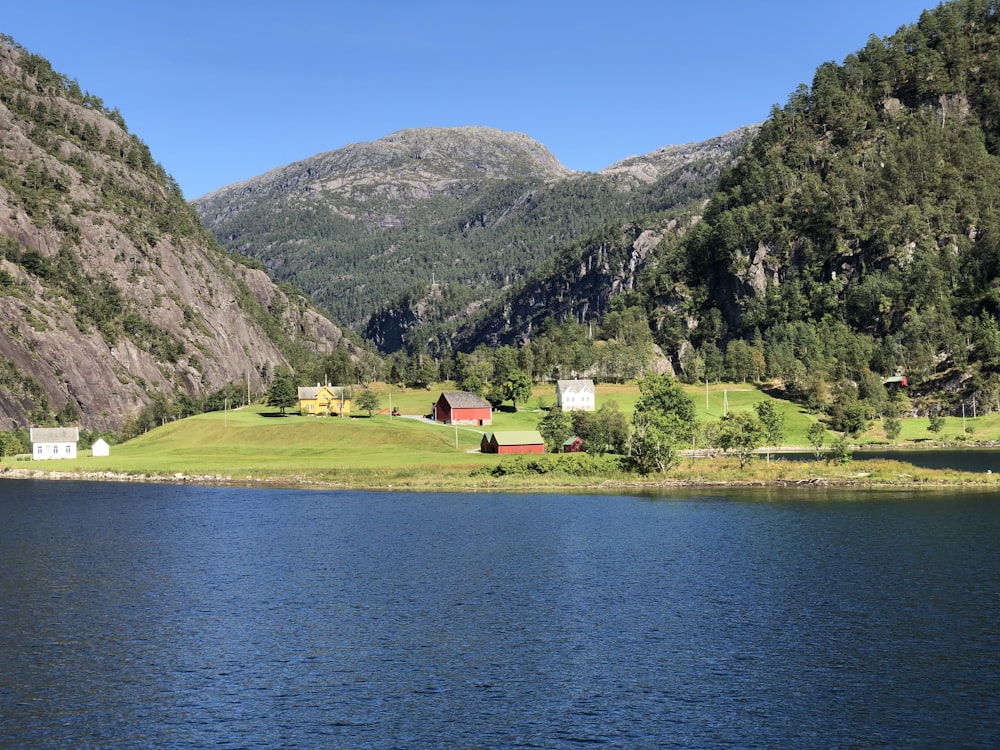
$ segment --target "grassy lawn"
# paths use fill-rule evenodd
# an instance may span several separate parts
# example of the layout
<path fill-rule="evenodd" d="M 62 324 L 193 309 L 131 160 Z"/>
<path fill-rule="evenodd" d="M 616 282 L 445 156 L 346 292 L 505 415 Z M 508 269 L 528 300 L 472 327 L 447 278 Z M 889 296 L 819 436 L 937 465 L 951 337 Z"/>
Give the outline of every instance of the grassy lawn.
<path fill-rule="evenodd" d="M 137 474 L 218 476 L 234 480 L 267 476 L 298 481 L 303 475 L 334 482 L 345 473 L 378 477 L 404 476 L 417 468 L 423 473 L 459 471 L 466 476 L 472 468 L 496 457 L 468 453 L 479 447 L 481 432 L 424 424 L 416 420 L 383 416 L 352 418 L 320 418 L 291 415 L 280 417 L 269 407 L 253 407 L 236 411 L 207 413 L 167 424 L 133 440 L 112 447 L 109 458 L 82 456 L 75 460 L 21 463 L 6 458 L 5 465 L 18 468 Z"/>
<path fill-rule="evenodd" d="M 755 403 L 771 398 L 766 393 L 750 384 L 711 384 L 706 391 L 705 386 L 684 386 L 684 390 L 694 401 L 698 421 L 719 419 L 726 411 L 752 410 Z M 545 409 L 555 404 L 555 384 L 547 384 L 533 387 L 532 396 L 528 403 L 518 405 L 516 413 L 508 401 L 494 414 L 492 427 L 486 430 L 521 430 L 536 429 L 538 423 L 545 415 Z M 374 387 L 381 394 L 382 408 L 388 408 L 388 395 L 391 394 L 393 408 L 397 407 L 405 414 L 429 414 L 433 403 L 443 390 L 455 390 L 454 384 L 445 384 L 432 390 L 403 389 L 381 385 Z M 783 400 L 774 400 L 776 407 L 785 417 L 785 444 L 789 446 L 808 446 L 807 432 L 816 418 L 797 405 Z M 613 401 L 630 419 L 639 396 L 638 388 L 634 383 L 622 384 L 602 384 L 596 387 L 596 408 Z M 828 430 L 826 444 L 831 443 L 836 434 Z"/>
<path fill-rule="evenodd" d="M 204 414 L 164 425 L 124 444 L 112 446 L 111 457 L 93 458 L 85 450 L 79 459 L 54 462 L 19 461 L 11 457 L 0 460 L 0 467 L 49 471 L 192 477 L 230 481 L 318 482 L 326 485 L 431 488 L 458 488 L 470 485 L 471 470 L 500 462 L 500 457 L 477 453 L 483 431 L 533 430 L 555 400 L 554 385 L 536 386 L 530 401 L 514 409 L 509 403 L 495 413 L 492 427 L 476 428 L 432 424 L 416 417 L 428 414 L 441 391 L 454 388 L 448 384 L 428 391 L 377 386 L 385 413 L 348 417 L 305 417 L 293 412 L 281 417 L 274 409 L 262 406 Z M 915 476 L 912 465 L 866 467 L 858 460 L 848 469 L 821 469 L 824 464 L 791 461 L 777 466 L 760 460 L 744 471 L 733 468 L 735 458 L 684 460 L 667 477 L 674 481 L 806 482 L 820 474 L 838 476 L 837 472 L 896 477 Z M 1000 434 L 1000 414 L 972 418 L 946 418 L 944 428 L 935 437 L 926 418 L 904 419 L 897 445 L 917 447 L 934 442 L 996 439 Z M 743 383 L 687 387 L 700 421 L 718 419 L 727 410 L 749 410 L 769 395 Z M 808 448 L 807 430 L 817 419 L 793 403 L 777 400 L 775 404 L 785 417 L 785 446 Z M 599 384 L 597 391 L 598 408 L 612 400 L 630 417 L 639 394 L 636 385 Z M 879 421 L 857 442 L 888 445 Z M 405 416 L 389 417 L 390 396 L 392 405 Z M 526 486 L 539 486 L 535 478 Z M 830 432 L 825 445 L 836 436 Z"/>

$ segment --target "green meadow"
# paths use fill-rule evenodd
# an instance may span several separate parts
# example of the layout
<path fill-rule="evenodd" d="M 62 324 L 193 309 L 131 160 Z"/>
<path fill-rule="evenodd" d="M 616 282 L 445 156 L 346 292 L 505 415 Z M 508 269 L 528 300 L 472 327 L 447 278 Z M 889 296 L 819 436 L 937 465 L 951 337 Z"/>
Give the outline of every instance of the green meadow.
<path fill-rule="evenodd" d="M 495 465 L 505 459 L 477 452 L 483 431 L 533 430 L 555 400 L 553 386 L 536 387 L 529 403 L 494 411 L 494 425 L 485 428 L 457 427 L 429 423 L 422 419 L 442 390 L 451 388 L 446 384 L 430 391 L 380 386 L 381 414 L 344 417 L 307 417 L 291 411 L 284 417 L 267 405 L 203 414 L 164 425 L 128 442 L 112 446 L 110 457 L 92 457 L 84 450 L 78 459 L 43 462 L 6 457 L 1 464 L 5 468 L 87 474 L 103 473 L 213 482 L 426 489 L 487 487 L 592 486 L 610 481 L 633 485 L 645 482 L 738 483 L 787 483 L 813 481 L 846 481 L 863 477 L 875 482 L 992 482 L 978 475 L 963 477 L 952 472 L 930 472 L 894 462 L 852 461 L 848 468 L 820 462 L 769 462 L 762 458 L 741 471 L 734 457 L 686 458 L 665 477 L 607 476 L 484 479 L 470 476 L 479 467 Z M 928 419 L 905 419 L 897 446 L 923 446 L 932 440 L 959 445 L 970 440 L 994 440 L 1000 437 L 1000 415 L 993 414 L 972 419 L 948 418 L 937 436 L 930 432 Z M 771 397 L 761 390 L 743 383 L 688 387 L 700 420 L 719 419 L 726 411 L 752 409 L 754 404 Z M 791 402 L 774 400 L 785 419 L 785 448 L 812 450 L 806 435 L 816 418 Z M 598 385 L 597 408 L 612 401 L 630 417 L 639 394 L 636 385 Z M 856 444 L 887 445 L 879 421 Z M 404 416 L 390 417 L 389 406 L 400 410 Z M 828 431 L 827 447 L 837 435 Z"/>

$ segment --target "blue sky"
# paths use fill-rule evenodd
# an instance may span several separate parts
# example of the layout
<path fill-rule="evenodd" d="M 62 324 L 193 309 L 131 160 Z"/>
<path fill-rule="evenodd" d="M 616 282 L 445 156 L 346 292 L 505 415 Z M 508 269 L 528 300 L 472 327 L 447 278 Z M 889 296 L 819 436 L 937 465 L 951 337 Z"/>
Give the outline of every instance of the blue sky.
<path fill-rule="evenodd" d="M 938 4 L 929 0 L 783 0 L 694 2 L 631 0 L 524 1 L 412 0 L 241 2 L 232 1 L 36 0 L 30 3 L 7 0 L 0 16 L 0 31 L 51 62 L 54 68 L 121 111 L 130 129 L 149 145 L 155 159 L 178 180 L 188 199 L 312 155 L 412 127 L 482 125 L 525 133 L 541 142 L 570 169 L 596 171 L 624 158 L 666 146 L 708 139 L 737 127 L 762 120 L 824 61 L 840 61 L 865 44 L 869 35 L 887 36 Z"/>

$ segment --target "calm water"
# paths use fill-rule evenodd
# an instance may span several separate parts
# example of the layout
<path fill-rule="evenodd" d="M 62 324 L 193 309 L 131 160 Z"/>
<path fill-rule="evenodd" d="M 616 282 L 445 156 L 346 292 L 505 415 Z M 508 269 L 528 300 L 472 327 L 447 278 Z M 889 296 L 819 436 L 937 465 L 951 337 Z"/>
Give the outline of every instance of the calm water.
<path fill-rule="evenodd" d="M 559 748 L 592 745 L 632 748 L 987 748 L 1000 744 L 1000 498 L 987 496 L 767 492 L 639 497 L 279 491 L 0 480 L 0 748 L 79 747 Z"/>

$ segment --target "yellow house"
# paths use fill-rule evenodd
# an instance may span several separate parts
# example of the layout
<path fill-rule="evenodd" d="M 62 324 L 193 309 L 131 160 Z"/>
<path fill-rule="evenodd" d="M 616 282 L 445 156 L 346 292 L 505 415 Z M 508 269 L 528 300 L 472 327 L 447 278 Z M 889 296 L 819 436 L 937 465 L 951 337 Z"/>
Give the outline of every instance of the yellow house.
<path fill-rule="evenodd" d="M 344 415 L 350 413 L 350 404 L 351 394 L 350 389 L 340 386 L 320 385 L 313 387 L 298 387 L 298 393 L 299 409 L 302 414 L 309 415 Z"/>

